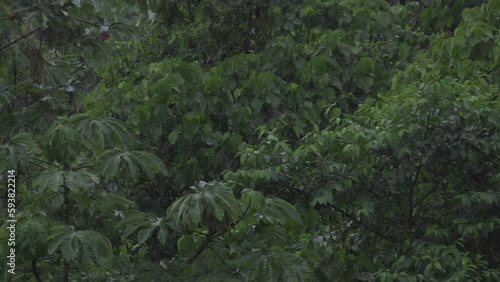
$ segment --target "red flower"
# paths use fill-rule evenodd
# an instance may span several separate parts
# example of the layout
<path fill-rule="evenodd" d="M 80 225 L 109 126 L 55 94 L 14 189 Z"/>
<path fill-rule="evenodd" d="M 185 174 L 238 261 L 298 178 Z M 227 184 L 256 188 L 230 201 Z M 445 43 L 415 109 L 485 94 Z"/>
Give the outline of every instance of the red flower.
<path fill-rule="evenodd" d="M 107 32 L 101 32 L 99 36 L 99 38 L 101 41 L 105 41 L 109 39 L 110 37 L 109 33 Z"/>

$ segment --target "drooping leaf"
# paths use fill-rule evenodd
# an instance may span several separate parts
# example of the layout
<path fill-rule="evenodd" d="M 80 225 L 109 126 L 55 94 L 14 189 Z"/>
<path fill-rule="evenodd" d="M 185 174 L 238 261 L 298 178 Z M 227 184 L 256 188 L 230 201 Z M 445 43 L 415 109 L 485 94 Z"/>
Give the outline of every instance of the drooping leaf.
<path fill-rule="evenodd" d="M 73 162 L 80 153 L 82 149 L 82 141 L 77 132 L 73 127 L 64 123 L 57 122 L 45 135 L 44 151 L 47 159 L 51 162 L 56 161 L 62 164 L 69 164 Z"/>
<path fill-rule="evenodd" d="M 121 239 L 123 240 L 128 237 L 134 232 L 148 225 L 150 216 L 151 215 L 140 212 L 136 212 L 125 216 L 125 218 L 123 219 L 118 223 L 116 227 L 118 228 L 124 226 L 125 228 L 121 235 Z"/>
<path fill-rule="evenodd" d="M 167 217 L 173 220 L 175 224 L 176 224 L 190 228 L 195 228 L 200 224 L 203 212 L 202 203 L 200 200 L 200 194 L 188 194 L 175 201 L 167 210 Z"/>
<path fill-rule="evenodd" d="M 149 179 L 153 178 L 155 174 L 160 173 L 167 176 L 167 170 L 160 158 L 151 153 L 143 151 L 121 151 L 117 149 L 112 149 L 106 151 L 98 157 L 98 162 L 100 162 L 102 167 L 102 173 L 105 177 L 112 178 L 116 177 L 121 172 L 130 181 L 136 181 L 139 176 L 139 172 L 142 171 Z"/>
<path fill-rule="evenodd" d="M 17 215 L 16 235 L 24 239 L 17 242 L 17 247 L 21 250 L 26 251 L 26 253 L 33 257 L 42 256 L 46 251 L 46 245 L 45 241 L 50 234 L 50 231 L 54 223 L 42 212 L 34 214 L 27 212 L 22 212 Z"/>
<path fill-rule="evenodd" d="M 95 185 L 99 183 L 99 179 L 96 175 L 85 170 L 79 170 L 77 171 L 71 171 L 64 174 L 65 179 L 65 183 L 68 187 L 69 189 L 74 190 L 85 190 L 91 188 Z"/>
<path fill-rule="evenodd" d="M 74 232 L 74 231 L 71 227 L 65 226 L 57 226 L 52 229 L 52 234 L 48 239 L 49 242 L 47 251 L 49 255 L 53 254 L 56 250 L 62 243 L 70 233 Z M 74 257 L 70 254 L 66 254 L 64 258 L 69 258 Z"/>
<path fill-rule="evenodd" d="M 1 162 L 0 167 L 3 171 L 10 170 L 15 170 L 20 167 L 24 169 L 29 168 L 29 163 L 35 155 L 39 150 L 36 145 L 33 139 L 31 134 L 25 133 L 20 133 L 15 135 L 14 135 L 8 143 L 0 145 L 0 157 L 3 161 Z"/>
<path fill-rule="evenodd" d="M 147 241 L 153 234 L 158 229 L 158 239 L 164 244 L 169 233 L 168 228 L 163 218 L 159 218 L 149 213 L 136 212 L 129 215 L 126 215 L 124 219 L 119 222 L 117 226 L 118 227 L 124 226 L 125 228 L 121 236 L 122 240 L 130 236 L 132 233 L 137 232 L 137 241 L 141 244 Z"/>
<path fill-rule="evenodd" d="M 252 190 L 248 188 L 242 190 L 242 201 L 244 205 L 243 207 L 243 211 L 248 210 L 248 212 L 252 212 L 260 209 L 265 203 L 265 199 L 263 195 L 260 192 Z"/>
<path fill-rule="evenodd" d="M 293 225 L 301 225 L 302 221 L 301 217 L 293 205 L 282 199 L 278 198 L 267 198 L 265 202 L 265 206 L 261 210 L 262 215 L 265 216 L 262 218 L 270 223 L 278 223 L 285 226 Z"/>
<path fill-rule="evenodd" d="M 78 114 L 73 116 L 69 120 L 69 122 L 75 124 L 75 129 L 80 132 L 82 140 L 84 140 L 89 150 L 91 150 L 97 155 L 101 154 L 104 150 L 108 149 L 117 148 L 123 150 L 127 150 L 134 146 L 133 137 L 131 133 L 127 128 L 125 124 L 118 120 L 108 117 L 97 119 L 93 119 L 85 114 Z"/>
<path fill-rule="evenodd" d="M 183 257 L 188 257 L 192 255 L 196 249 L 196 245 L 195 241 L 192 236 L 188 235 L 189 236 L 183 236 L 177 240 L 177 248 L 180 256 Z"/>
<path fill-rule="evenodd" d="M 93 230 L 75 231 L 74 227 L 64 226 L 58 226 L 52 229 L 52 234 L 49 238 L 48 253 L 52 254 L 59 248 L 64 258 L 68 261 L 78 260 L 80 258 L 81 262 L 87 265 L 93 262 L 107 263 L 112 254 L 111 248 L 111 244 L 107 238 L 101 234 Z"/>
<path fill-rule="evenodd" d="M 44 193 L 46 189 L 50 189 L 54 191 L 60 191 L 64 182 L 64 171 L 60 170 L 47 170 L 39 175 L 33 182 L 32 184 L 40 193 Z"/>
<path fill-rule="evenodd" d="M 71 190 L 85 190 L 93 187 L 94 185 L 99 183 L 99 178 L 95 175 L 85 170 L 71 171 L 67 172 L 63 170 L 57 169 L 47 170 L 42 173 L 34 180 L 32 185 L 37 188 L 40 193 L 43 193 L 47 188 L 55 191 L 59 191 L 59 189 L 65 185 Z"/>
<path fill-rule="evenodd" d="M 237 200 L 232 193 L 231 189 L 220 183 L 208 183 L 201 181 L 197 187 L 193 187 L 194 193 L 188 194 L 175 201 L 167 210 L 167 217 L 175 221 L 175 223 L 188 228 L 194 228 L 198 226 L 202 223 L 202 219 L 220 221 L 222 221 L 224 217 L 234 218 L 241 213 Z M 206 221 L 204 224 L 208 224 Z"/>

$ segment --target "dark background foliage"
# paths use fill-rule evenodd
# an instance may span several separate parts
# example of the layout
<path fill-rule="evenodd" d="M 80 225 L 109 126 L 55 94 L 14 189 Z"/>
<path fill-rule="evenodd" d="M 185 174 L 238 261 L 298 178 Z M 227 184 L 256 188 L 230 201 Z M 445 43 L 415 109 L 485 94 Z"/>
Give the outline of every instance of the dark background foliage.
<path fill-rule="evenodd" d="M 211 0 L 147 1 L 26 0 L 0 4 L 0 161 L 3 207 L 7 208 L 7 171 L 16 170 L 16 275 L 3 272 L 3 281 L 500 281 L 500 216 L 500 163 L 499 48 L 499 1 L 371 1 L 337 0 L 281 1 Z M 2 212 L 1 251 L 7 253 L 7 212 Z"/>

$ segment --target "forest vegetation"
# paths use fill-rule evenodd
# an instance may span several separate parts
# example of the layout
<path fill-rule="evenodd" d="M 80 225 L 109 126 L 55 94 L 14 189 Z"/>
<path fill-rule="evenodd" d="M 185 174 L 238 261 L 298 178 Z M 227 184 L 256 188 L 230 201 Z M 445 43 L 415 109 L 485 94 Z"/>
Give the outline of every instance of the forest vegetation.
<path fill-rule="evenodd" d="M 500 0 L 369 0 L 89 0 L 18 0 L 0 2 L 0 243 L 0 281 L 384 281 L 500 281 Z M 15 271 L 9 265 L 14 250 Z"/>

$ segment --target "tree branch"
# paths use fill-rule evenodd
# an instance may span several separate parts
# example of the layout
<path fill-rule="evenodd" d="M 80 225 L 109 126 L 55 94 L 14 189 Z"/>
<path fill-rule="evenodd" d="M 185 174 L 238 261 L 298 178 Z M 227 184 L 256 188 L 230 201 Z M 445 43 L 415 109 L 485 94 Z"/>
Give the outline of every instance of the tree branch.
<path fill-rule="evenodd" d="M 225 230 L 220 230 L 212 234 L 210 234 L 210 230 L 208 235 L 202 234 L 206 236 L 206 238 L 202 244 L 198 249 L 185 263 L 189 264 L 190 263 L 192 262 L 201 254 L 208 248 L 211 249 L 209 245 L 214 240 L 212 239 L 216 238 L 231 229 L 242 220 L 246 218 L 246 217 L 250 215 L 246 213 L 250 210 L 250 205 L 237 220 L 232 222 Z"/>
<path fill-rule="evenodd" d="M 413 224 L 413 217 L 414 213 L 415 203 L 414 195 L 416 187 L 420 174 L 423 162 L 424 156 L 424 151 L 422 151 L 420 155 L 419 163 L 418 164 L 416 174 L 410 187 L 408 198 L 409 203 L 408 204 L 408 227 L 411 227 Z M 423 140 L 425 141 L 427 139 L 429 130 L 430 120 L 431 115 L 430 112 L 427 116 L 426 126 Z"/>
<path fill-rule="evenodd" d="M 32 271 L 35 278 L 37 282 L 41 282 L 42 281 L 37 270 L 37 264 L 36 259 L 33 259 L 32 262 Z"/>
<path fill-rule="evenodd" d="M 213 238 L 212 236 L 208 235 L 196 252 L 185 262 L 188 264 L 192 263 L 199 255 L 203 253 L 208 246 L 209 246 L 210 242 L 212 242 Z"/>
<path fill-rule="evenodd" d="M 39 27 L 23 35 L 19 38 L 12 41 L 3 46 L 0 47 L 0 52 L 19 42 L 23 40 L 29 36 L 41 30 L 41 28 Z"/>
<path fill-rule="evenodd" d="M 212 247 L 208 246 L 208 249 L 212 250 L 225 265 L 227 265 L 227 264 L 217 251 L 215 251 Z"/>
<path fill-rule="evenodd" d="M 93 23 L 83 20 L 76 18 L 72 18 L 75 20 L 79 22 L 85 23 L 86 24 L 91 25 L 95 27 L 99 28 L 99 25 L 98 25 L 94 23 Z"/>

